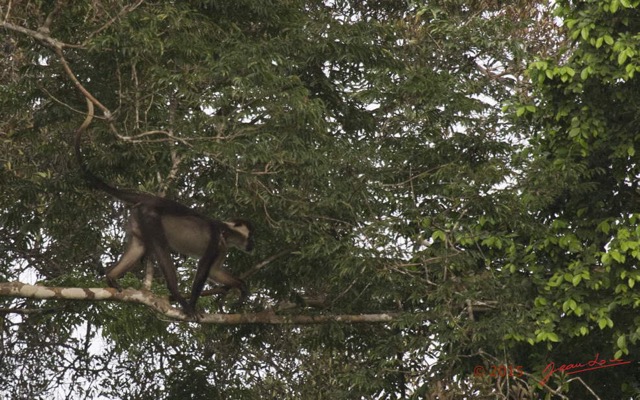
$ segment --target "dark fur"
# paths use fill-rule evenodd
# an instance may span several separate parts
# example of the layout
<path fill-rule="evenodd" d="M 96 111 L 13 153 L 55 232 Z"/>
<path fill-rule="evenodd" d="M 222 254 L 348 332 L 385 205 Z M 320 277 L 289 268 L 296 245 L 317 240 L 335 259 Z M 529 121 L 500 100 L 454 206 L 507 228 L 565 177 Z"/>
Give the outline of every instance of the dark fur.
<path fill-rule="evenodd" d="M 75 133 L 75 156 L 88 184 L 132 206 L 132 211 L 128 226 L 129 242 L 125 252 L 117 263 L 106 269 L 106 280 L 110 286 L 120 289 L 117 279 L 132 268 L 144 254 L 152 255 L 158 263 L 165 277 L 168 288 L 173 298 L 179 302 L 187 313 L 194 313 L 197 301 L 207 280 L 212 280 L 225 285 L 229 288 L 238 288 L 241 293 L 240 303 L 246 298 L 249 292 L 245 283 L 222 268 L 229 246 L 237 247 L 250 252 L 253 248 L 253 225 L 248 220 L 236 219 L 226 222 L 211 218 L 178 202 L 145 193 L 117 188 L 108 184 L 89 170 L 84 160 L 80 145 L 82 135 L 93 117 L 91 108 L 85 123 Z M 181 295 L 178 288 L 176 270 L 169 253 L 169 248 L 181 247 L 199 250 L 191 251 L 192 255 L 196 253 L 200 256 L 189 302 Z M 179 227 L 185 231 L 166 232 L 167 225 Z M 192 242 L 181 240 L 180 236 L 192 238 Z M 168 237 L 173 237 L 175 242 L 171 242 Z M 198 235 L 203 231 L 207 236 Z"/>

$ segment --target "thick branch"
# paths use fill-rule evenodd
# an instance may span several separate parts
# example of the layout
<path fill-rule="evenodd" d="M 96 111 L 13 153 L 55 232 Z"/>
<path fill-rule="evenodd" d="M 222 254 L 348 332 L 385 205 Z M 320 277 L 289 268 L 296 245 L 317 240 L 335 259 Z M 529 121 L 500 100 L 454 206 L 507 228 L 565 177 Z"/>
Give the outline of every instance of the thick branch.
<path fill-rule="evenodd" d="M 9 297 L 40 299 L 92 301 L 116 301 L 142 304 L 176 321 L 196 321 L 195 319 L 185 314 L 179 309 L 171 306 L 167 298 L 158 296 L 145 290 L 126 289 L 120 292 L 111 288 L 80 288 L 50 287 L 35 285 L 30 285 L 19 282 L 5 282 L 0 284 L 0 296 Z M 315 324 L 331 322 L 350 323 L 387 323 L 395 321 L 401 314 L 395 312 L 376 314 L 346 315 L 293 315 L 285 316 L 277 315 L 271 311 L 249 314 L 203 314 L 198 317 L 197 322 L 204 323 L 232 325 L 239 324 Z"/>
<path fill-rule="evenodd" d="M 0 21 L 0 27 L 27 35 L 33 37 L 33 38 L 42 42 L 49 46 L 55 48 L 72 47 L 51 37 L 50 37 L 46 29 L 41 31 L 36 31 L 13 24 L 6 21 Z"/>

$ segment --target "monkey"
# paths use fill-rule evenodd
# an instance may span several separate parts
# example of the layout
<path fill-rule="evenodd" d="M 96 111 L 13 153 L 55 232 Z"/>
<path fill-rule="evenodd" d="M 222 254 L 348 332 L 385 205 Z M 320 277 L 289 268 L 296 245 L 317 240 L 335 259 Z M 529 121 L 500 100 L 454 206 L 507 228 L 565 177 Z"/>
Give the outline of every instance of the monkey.
<path fill-rule="evenodd" d="M 126 249 L 118 261 L 106 269 L 106 282 L 111 287 L 122 290 L 117 280 L 136 265 L 145 255 L 152 256 L 161 269 L 172 298 L 180 303 L 185 313 L 195 315 L 196 303 L 207 281 L 223 284 L 227 290 L 236 288 L 240 291 L 240 297 L 237 303 L 241 304 L 250 293 L 244 281 L 231 274 L 223 266 L 229 248 L 234 247 L 250 253 L 254 246 L 254 227 L 250 221 L 243 219 L 233 219 L 226 222 L 211 218 L 176 201 L 142 192 L 118 188 L 107 183 L 89 170 L 81 150 L 81 137 L 93 118 L 93 104 L 87 100 L 89 111 L 85 120 L 75 133 L 75 156 L 86 181 L 94 188 L 102 191 L 131 206 L 130 216 L 126 225 L 127 237 Z M 179 291 L 177 281 L 177 272 L 170 255 L 169 250 L 199 259 L 189 301 L 185 299 Z"/>

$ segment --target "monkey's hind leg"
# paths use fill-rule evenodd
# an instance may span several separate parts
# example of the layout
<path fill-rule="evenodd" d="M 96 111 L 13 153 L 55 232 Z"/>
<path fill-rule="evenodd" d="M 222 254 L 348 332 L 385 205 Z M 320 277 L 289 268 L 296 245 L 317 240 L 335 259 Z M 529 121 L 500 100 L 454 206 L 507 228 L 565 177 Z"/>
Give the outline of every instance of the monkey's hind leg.
<path fill-rule="evenodd" d="M 118 289 L 118 291 L 123 291 L 117 280 L 127 272 L 130 271 L 143 256 L 146 250 L 143 241 L 133 233 L 131 235 L 125 251 L 118 262 L 108 267 L 105 272 L 107 284 L 111 287 Z"/>

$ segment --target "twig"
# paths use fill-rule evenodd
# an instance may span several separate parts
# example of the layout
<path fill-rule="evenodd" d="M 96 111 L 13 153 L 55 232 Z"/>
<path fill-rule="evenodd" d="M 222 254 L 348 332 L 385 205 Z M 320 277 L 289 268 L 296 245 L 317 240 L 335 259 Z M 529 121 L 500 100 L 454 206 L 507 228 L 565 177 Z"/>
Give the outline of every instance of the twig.
<path fill-rule="evenodd" d="M 12 7 L 12 1 L 10 0 L 9 1 L 7 5 L 7 11 L 4 18 L 5 21 L 9 19 L 10 12 Z"/>
<path fill-rule="evenodd" d="M 87 36 L 87 38 L 85 41 L 85 45 L 89 41 L 96 35 L 111 26 L 114 22 L 120 18 L 126 13 L 134 11 L 137 8 L 145 1 L 143 0 L 139 0 L 137 3 L 123 7 L 121 11 L 115 16 L 108 21 L 99 28 Z"/>
<path fill-rule="evenodd" d="M 241 275 L 241 279 L 248 279 L 262 269 L 272 262 L 281 257 L 291 253 L 294 249 L 287 249 L 282 251 L 271 256 L 257 264 L 243 274 Z"/>

